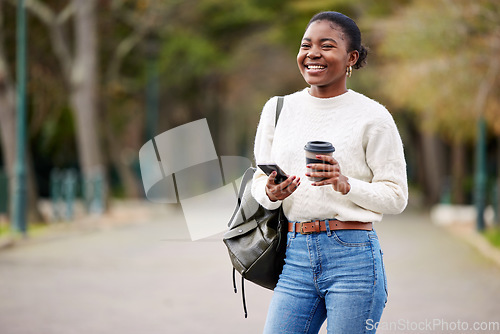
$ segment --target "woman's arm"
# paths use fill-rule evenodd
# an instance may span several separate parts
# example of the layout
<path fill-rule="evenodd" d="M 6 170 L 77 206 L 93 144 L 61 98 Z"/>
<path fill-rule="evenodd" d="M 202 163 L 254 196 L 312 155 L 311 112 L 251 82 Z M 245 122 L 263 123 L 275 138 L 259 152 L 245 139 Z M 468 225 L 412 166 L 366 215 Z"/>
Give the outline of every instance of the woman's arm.
<path fill-rule="evenodd" d="M 274 183 L 276 174 L 274 171 L 269 177 L 258 168 L 255 173 L 252 185 L 252 194 L 257 201 L 266 208 L 271 210 L 276 209 L 280 206 L 282 201 L 293 193 L 297 189 L 300 184 L 300 178 L 290 174 L 286 180 L 278 184 Z M 255 142 L 254 152 L 255 156 L 255 160 L 257 164 L 274 162 L 272 155 L 272 144 L 274 139 L 276 119 L 276 111 L 277 97 L 274 97 L 265 104 L 258 127 Z"/>
<path fill-rule="evenodd" d="M 408 200 L 408 191 L 406 167 L 402 141 L 398 131 L 396 125 L 391 117 L 371 129 L 366 133 L 367 137 L 366 154 L 366 162 L 373 174 L 371 182 L 364 181 L 351 177 L 347 175 L 350 186 L 350 191 L 345 195 L 354 203 L 368 210 L 384 214 L 397 214 L 402 212 L 406 207 Z"/>
<path fill-rule="evenodd" d="M 271 151 L 275 128 L 275 119 L 276 113 L 277 97 L 273 97 L 264 105 L 257 129 L 254 146 L 254 156 L 256 164 L 263 163 L 273 162 L 271 155 Z M 279 208 L 281 204 L 281 200 L 273 201 L 270 200 L 266 193 L 266 185 L 268 181 L 268 176 L 262 172 L 258 167 L 253 177 L 252 188 L 252 194 L 258 203 L 270 210 Z"/>
<path fill-rule="evenodd" d="M 378 124 L 364 134 L 366 144 L 364 161 L 357 162 L 360 167 L 368 166 L 374 175 L 370 182 L 357 179 L 351 175 L 361 175 L 351 168 L 345 175 L 341 165 L 332 156 L 318 155 L 318 159 L 324 160 L 328 164 L 309 164 L 306 176 L 325 178 L 321 181 L 315 182 L 311 186 L 322 186 L 329 185 L 334 190 L 344 195 L 355 204 L 367 210 L 383 214 L 397 214 L 402 212 L 407 205 L 408 193 L 406 170 L 406 163 L 404 157 L 402 142 L 393 119 L 389 117 L 384 123 Z"/>

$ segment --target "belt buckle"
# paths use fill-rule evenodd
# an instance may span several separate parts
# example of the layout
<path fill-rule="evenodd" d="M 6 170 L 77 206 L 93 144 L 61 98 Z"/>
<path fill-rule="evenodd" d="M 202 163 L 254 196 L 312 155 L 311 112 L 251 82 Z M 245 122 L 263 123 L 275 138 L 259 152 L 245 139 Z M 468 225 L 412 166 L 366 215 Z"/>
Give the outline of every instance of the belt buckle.
<path fill-rule="evenodd" d="M 300 227 L 299 232 L 303 235 L 307 235 L 311 234 L 316 233 L 316 229 L 311 231 L 304 231 L 304 224 L 307 223 L 311 223 L 311 221 L 307 222 L 304 222 L 300 223 Z"/>
<path fill-rule="evenodd" d="M 300 230 L 299 228 L 300 234 L 304 235 L 308 235 L 313 233 L 312 231 L 308 232 L 304 231 L 303 226 L 304 228 L 304 223 L 302 223 L 304 222 L 300 223 Z"/>

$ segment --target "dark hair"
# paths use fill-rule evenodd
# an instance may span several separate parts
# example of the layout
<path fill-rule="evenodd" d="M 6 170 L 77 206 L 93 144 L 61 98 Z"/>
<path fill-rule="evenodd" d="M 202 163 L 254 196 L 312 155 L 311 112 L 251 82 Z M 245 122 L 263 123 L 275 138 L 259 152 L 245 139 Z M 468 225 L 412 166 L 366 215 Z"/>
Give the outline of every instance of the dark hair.
<path fill-rule="evenodd" d="M 356 69 L 362 68 L 361 67 L 366 64 L 366 59 L 368 51 L 361 43 L 361 33 L 356 23 L 352 19 L 345 15 L 338 12 L 330 11 L 321 12 L 313 16 L 309 22 L 307 26 L 308 27 L 314 22 L 324 20 L 326 20 L 334 24 L 339 26 L 342 30 L 348 37 L 349 41 L 349 48 L 348 53 L 355 50 L 359 52 L 359 57 L 356 63 L 353 67 Z"/>

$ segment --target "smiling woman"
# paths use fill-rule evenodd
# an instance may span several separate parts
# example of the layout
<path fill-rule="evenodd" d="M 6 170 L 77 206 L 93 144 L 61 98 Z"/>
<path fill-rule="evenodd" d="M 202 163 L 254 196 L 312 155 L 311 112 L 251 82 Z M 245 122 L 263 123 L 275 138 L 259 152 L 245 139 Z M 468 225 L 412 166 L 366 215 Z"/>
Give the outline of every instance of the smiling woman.
<path fill-rule="evenodd" d="M 347 78 L 364 64 L 367 52 L 361 44 L 361 35 L 356 23 L 345 15 L 335 12 L 324 12 L 312 17 L 301 40 L 297 61 L 299 70 L 309 87 L 301 91 L 285 96 L 279 122 L 275 124 L 276 97 L 267 102 L 262 112 L 256 135 L 254 152 L 256 163 L 275 163 L 290 174 L 286 180 L 277 184 L 275 171 L 268 176 L 257 169 L 252 185 L 252 195 L 263 206 L 270 210 L 282 207 L 288 222 L 288 232 L 285 265 L 275 288 L 264 330 L 264 334 L 295 333 L 317 333 L 326 319 L 328 333 L 374 333 L 377 329 L 366 325 L 379 321 L 387 299 L 387 289 L 381 248 L 373 224 L 382 221 L 383 214 L 396 214 L 402 212 L 407 205 L 408 191 L 403 146 L 395 123 L 387 109 L 375 101 L 359 93 L 347 89 Z M 316 141 L 331 143 L 334 148 L 333 156 L 319 153 L 306 164 L 304 149 L 307 143 Z"/>

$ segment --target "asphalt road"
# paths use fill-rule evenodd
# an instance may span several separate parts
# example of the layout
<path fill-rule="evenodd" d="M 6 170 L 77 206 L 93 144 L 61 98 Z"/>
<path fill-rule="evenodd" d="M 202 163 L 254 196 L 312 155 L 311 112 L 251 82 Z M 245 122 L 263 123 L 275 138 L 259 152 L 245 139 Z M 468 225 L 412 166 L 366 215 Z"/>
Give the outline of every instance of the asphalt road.
<path fill-rule="evenodd" d="M 190 241 L 180 213 L 167 208 L 148 221 L 132 221 L 109 228 L 87 229 L 74 233 L 63 234 L 0 251 L 0 334 L 185 334 L 201 333 L 206 334 L 261 333 L 272 292 L 248 283 L 246 287 L 249 318 L 244 320 L 240 294 L 233 294 L 231 268 L 225 247 L 218 236 L 195 242 Z M 438 227 L 432 225 L 426 215 L 409 212 L 398 216 L 390 216 L 376 226 L 384 251 L 389 287 L 389 301 L 381 321 L 379 333 L 500 333 L 500 267 L 483 257 L 470 246 Z M 494 326 L 498 324 L 497 330 L 475 330 L 474 326 Z"/>

